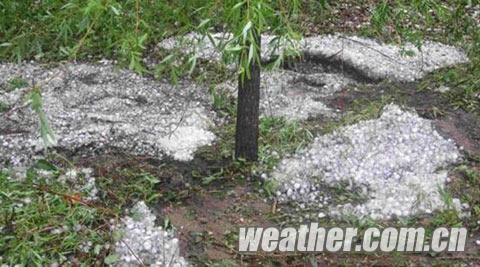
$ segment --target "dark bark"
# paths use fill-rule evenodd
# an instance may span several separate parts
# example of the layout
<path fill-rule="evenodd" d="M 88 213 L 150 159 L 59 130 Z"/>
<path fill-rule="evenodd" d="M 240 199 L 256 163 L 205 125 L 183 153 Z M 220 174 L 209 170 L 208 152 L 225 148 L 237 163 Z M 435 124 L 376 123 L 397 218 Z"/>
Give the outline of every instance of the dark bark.
<path fill-rule="evenodd" d="M 259 111 L 260 89 L 260 64 L 253 59 L 249 67 L 249 78 L 247 74 L 242 81 L 241 74 L 238 79 L 237 117 L 236 125 L 235 146 L 235 154 L 236 158 L 242 158 L 248 161 L 256 161 L 258 158 L 258 147 L 259 125 Z M 256 39 L 260 53 L 261 42 L 259 34 L 256 34 Z"/>

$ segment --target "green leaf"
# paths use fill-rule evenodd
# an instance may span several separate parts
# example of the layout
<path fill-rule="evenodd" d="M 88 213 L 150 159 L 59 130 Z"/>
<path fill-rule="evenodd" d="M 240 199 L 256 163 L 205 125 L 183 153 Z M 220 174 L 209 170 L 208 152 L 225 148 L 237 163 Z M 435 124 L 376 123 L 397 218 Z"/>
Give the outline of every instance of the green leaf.
<path fill-rule="evenodd" d="M 122 14 L 120 12 L 115 6 L 111 5 L 110 7 L 114 14 L 118 16 L 118 15 Z"/>
<path fill-rule="evenodd" d="M 191 57 L 190 57 L 188 61 L 190 64 L 190 68 L 188 72 L 189 75 L 192 74 L 196 66 L 197 58 L 195 55 Z"/>
<path fill-rule="evenodd" d="M 97 244 L 96 246 L 95 244 L 94 251 L 95 255 L 98 255 L 100 252 L 102 248 L 102 245 Z"/>
<path fill-rule="evenodd" d="M 212 20 L 209 19 L 204 19 L 204 21 L 203 19 L 197 27 L 197 29 L 201 29 L 202 28 L 206 25 Z"/>
<path fill-rule="evenodd" d="M 144 49 L 145 47 L 143 45 L 147 39 L 148 35 L 146 32 L 145 34 L 140 37 L 139 36 L 138 43 L 140 48 Z"/>
<path fill-rule="evenodd" d="M 245 4 L 245 1 L 243 1 L 238 3 L 234 6 L 233 6 L 232 10 L 235 10 L 239 8 Z"/>
<path fill-rule="evenodd" d="M 249 66 L 252 62 L 253 57 L 254 59 L 255 53 L 255 45 L 252 43 L 251 42 L 249 49 L 248 62 Z"/>
<path fill-rule="evenodd" d="M 44 159 L 40 159 L 35 163 L 34 168 L 47 171 L 56 171 L 58 170 L 56 166 Z"/>
<path fill-rule="evenodd" d="M 114 231 L 112 234 L 113 240 L 116 241 L 122 240 L 120 239 L 123 237 L 123 233 L 120 231 Z"/>
<path fill-rule="evenodd" d="M 36 113 L 39 119 L 40 129 L 40 133 L 43 140 L 45 148 L 56 145 L 56 141 L 52 130 L 50 126 L 46 116 L 43 110 L 42 102 L 43 102 L 40 90 L 41 89 L 35 86 L 28 96 L 27 103 L 31 105 L 32 110 Z"/>
<path fill-rule="evenodd" d="M 175 56 L 171 54 L 167 56 L 160 62 L 159 63 L 159 64 L 163 64 L 171 61 L 174 57 Z"/>
<path fill-rule="evenodd" d="M 242 31 L 243 39 L 244 43 L 247 38 L 247 35 L 250 30 L 252 26 L 253 25 L 251 21 L 248 21 L 246 25 L 244 27 Z"/>
<path fill-rule="evenodd" d="M 240 45 L 236 45 L 234 46 L 227 46 L 225 49 L 225 51 L 230 52 L 238 52 L 242 50 L 242 47 Z"/>
<path fill-rule="evenodd" d="M 156 184 L 160 182 L 161 181 L 157 178 L 151 175 L 147 174 L 143 176 L 150 184 Z"/>
<path fill-rule="evenodd" d="M 219 177 L 217 177 L 213 175 L 211 176 L 209 176 L 202 179 L 202 183 L 203 185 L 207 185 L 216 180 Z"/>
<path fill-rule="evenodd" d="M 119 258 L 118 255 L 114 254 L 111 254 L 109 255 L 105 258 L 104 263 L 108 265 L 111 265 L 118 261 Z"/>

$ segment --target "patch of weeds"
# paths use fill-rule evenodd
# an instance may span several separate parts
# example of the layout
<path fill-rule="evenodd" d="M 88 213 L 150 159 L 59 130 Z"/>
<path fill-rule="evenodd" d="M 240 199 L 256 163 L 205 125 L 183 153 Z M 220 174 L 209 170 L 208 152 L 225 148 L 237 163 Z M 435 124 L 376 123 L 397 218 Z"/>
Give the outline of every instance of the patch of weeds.
<path fill-rule="evenodd" d="M 159 192 L 157 186 L 161 181 L 149 173 L 143 171 L 126 168 L 121 170 L 118 175 L 105 177 L 97 177 L 97 184 L 100 192 L 103 192 L 103 199 L 107 206 L 115 206 L 120 208 L 127 205 L 131 204 L 132 201 L 137 200 L 143 200 L 148 204 L 156 203 L 160 198 L 167 199 L 172 199 L 176 198 Z"/>
<path fill-rule="evenodd" d="M 453 203 L 453 199 L 450 193 L 447 189 L 439 187 L 438 186 L 438 191 L 443 202 L 445 204 L 447 208 L 452 209 L 454 208 Z M 417 196 L 417 199 L 419 199 L 419 201 L 424 201 L 422 200 L 426 197 L 424 196 Z"/>
<path fill-rule="evenodd" d="M 400 42 L 400 40 L 418 44 L 421 40 L 429 38 L 448 43 L 459 42 L 464 42 L 470 40 L 476 29 L 476 21 L 471 15 L 473 10 L 471 4 L 467 1 L 462 0 L 445 2 L 435 1 L 416 1 L 397 0 L 393 1 L 379 1 L 373 9 L 369 24 L 364 24 L 360 31 L 364 35 L 378 37 L 388 41 Z"/>
<path fill-rule="evenodd" d="M 450 186 L 453 193 L 458 195 L 463 203 L 468 203 L 471 208 L 471 217 L 468 223 L 470 228 L 478 228 L 479 226 L 476 222 L 480 220 L 480 170 L 478 169 L 478 165 L 473 164 L 471 165 L 463 165 L 456 168 L 456 171 L 460 177 L 453 180 Z"/>
<path fill-rule="evenodd" d="M 211 244 L 215 241 L 213 235 L 212 237 L 212 233 L 207 231 L 200 231 L 198 232 L 192 231 L 188 234 L 190 234 L 190 239 L 196 244 L 207 247 L 213 245 Z"/>
<path fill-rule="evenodd" d="M 162 225 L 163 229 L 167 230 L 171 230 L 175 228 L 174 227 L 171 222 L 169 218 L 167 217 L 163 219 L 163 221 Z"/>
<path fill-rule="evenodd" d="M 434 227 L 447 226 L 454 227 L 458 227 L 462 226 L 462 221 L 459 219 L 458 214 L 456 210 L 450 209 L 451 210 L 447 210 L 439 212 L 434 216 L 431 222 L 432 226 Z"/>
<path fill-rule="evenodd" d="M 263 194 L 264 193 L 265 193 L 267 197 L 273 197 L 276 191 L 277 191 L 280 186 L 277 181 L 273 180 L 267 180 L 262 183 Z"/>
<path fill-rule="evenodd" d="M 265 117 L 260 119 L 259 134 L 260 132 L 259 144 L 259 162 L 268 170 L 273 169 L 284 155 L 295 152 L 307 146 L 313 138 L 313 134 L 305 127 L 300 122 L 287 120 L 283 118 L 269 117 Z"/>
<path fill-rule="evenodd" d="M 330 192 L 330 194 L 337 205 L 340 204 L 353 203 L 351 204 L 359 203 L 363 203 L 367 201 L 368 197 L 364 195 L 361 188 L 357 188 L 349 186 L 348 182 L 342 181 L 335 185 L 325 185 L 321 187 L 326 189 Z"/>
<path fill-rule="evenodd" d="M 432 217 L 423 222 L 421 226 L 425 228 L 425 239 L 426 241 L 430 240 L 432 236 L 435 229 L 439 227 L 463 227 L 463 222 L 458 216 L 457 211 L 452 209 L 448 209 L 450 210 L 445 210 L 434 213 L 436 214 Z M 418 222 L 415 226 L 414 224 L 413 227 L 418 227 Z"/>
<path fill-rule="evenodd" d="M 20 76 L 16 76 L 8 81 L 6 90 L 9 92 L 29 86 L 28 82 L 21 77 Z"/>
<path fill-rule="evenodd" d="M 423 83 L 421 87 L 429 86 L 432 90 L 439 86 L 447 86 L 452 89 L 445 94 L 449 97 L 451 105 L 455 108 L 461 108 L 468 112 L 480 112 L 480 80 L 478 76 L 480 69 L 480 32 L 477 27 L 478 23 L 474 17 L 475 9 L 471 2 L 461 0 L 442 3 L 438 1 L 413 1 L 397 0 L 392 2 L 382 1 L 377 4 L 370 19 L 370 25 L 366 25 L 359 31 L 368 36 L 379 37 L 384 40 L 396 43 L 408 41 L 421 48 L 423 40 L 430 39 L 449 44 L 463 46 L 470 59 L 469 63 L 438 71 Z"/>
<path fill-rule="evenodd" d="M 469 183 L 474 184 L 480 184 L 480 173 L 472 168 L 470 168 L 464 165 L 461 166 L 456 169 L 466 178 Z"/>
<path fill-rule="evenodd" d="M 381 228 L 383 228 L 380 222 L 374 220 L 369 217 L 360 218 L 354 215 L 346 215 L 342 217 L 342 219 L 341 223 L 342 223 L 349 227 L 354 227 L 358 228 L 359 233 L 364 231 L 368 228 L 376 227 Z M 360 237 L 363 235 L 357 235 Z"/>
<path fill-rule="evenodd" d="M 199 60 L 198 67 L 193 70 L 192 74 L 192 78 L 197 82 L 201 84 L 210 85 L 217 85 L 222 83 L 230 79 L 235 73 L 230 70 L 228 70 L 224 64 L 212 61 Z"/>
<path fill-rule="evenodd" d="M 229 249 L 234 250 L 238 243 L 239 238 L 238 233 L 239 232 L 235 231 L 226 230 L 224 234 L 224 245 L 229 248 Z"/>
<path fill-rule="evenodd" d="M 58 178 L 66 171 L 44 160 L 40 160 L 28 170 L 25 178 L 14 178 L 14 175 L 4 171 L 0 171 L 0 202 L 0 253 L 3 257 L 3 263 L 39 266 L 47 266 L 53 264 L 62 265 L 73 262 L 77 262 L 90 266 L 108 262 L 113 257 L 108 255 L 110 250 L 106 245 L 113 243 L 112 234 L 109 225 L 123 215 L 124 209 L 137 201 L 144 201 L 151 204 L 162 198 L 167 198 L 158 188 L 160 181 L 148 172 L 125 168 L 103 177 L 96 177 L 95 181 L 98 191 L 97 196 L 99 200 L 90 200 L 87 192 L 75 189 L 75 185 Z M 162 223 L 167 230 L 171 225 L 167 217 Z"/>
<path fill-rule="evenodd" d="M 117 56 L 119 60 L 137 71 L 142 68 L 142 56 L 147 47 L 156 43 L 164 37 L 166 31 L 173 33 L 182 32 L 187 25 L 191 25 L 193 18 L 185 15 L 199 8 L 203 3 L 192 3 L 188 6 L 170 1 L 158 1 L 150 3 L 139 1 L 101 1 L 91 0 L 79 3 L 51 2 L 32 5 L 32 3 L 6 0 L 2 2 L 0 30 L 3 34 L 0 38 L 1 49 L 0 58 L 4 60 L 15 60 L 34 59 L 40 61 L 47 61 L 52 60 L 112 57 Z M 163 13 L 160 17 L 158 12 Z"/>
<path fill-rule="evenodd" d="M 450 90 L 444 94 L 452 108 L 460 108 L 468 112 L 474 112 L 480 115 L 480 79 L 477 73 L 480 72 L 480 61 L 476 63 L 474 62 L 440 70 L 428 76 L 420 85 L 421 89 L 427 89 L 432 90 L 441 86 L 446 86 L 450 88 Z"/>
<path fill-rule="evenodd" d="M 193 63 L 188 61 L 187 55 L 183 55 L 178 49 L 173 49 L 175 50 L 169 51 L 161 50 L 157 56 L 162 60 L 154 66 L 153 73 L 155 78 L 159 79 L 165 77 L 173 84 L 177 84 L 180 78 L 185 75 L 185 70 L 190 68 L 195 65 L 189 66 Z"/>
<path fill-rule="evenodd" d="M 13 178 L 10 174 L 4 171 L 0 172 L 0 197 L 2 204 L 0 208 L 0 216 L 2 223 L 0 238 L 0 253 L 3 257 L 2 262 L 12 266 L 16 264 L 42 266 L 54 264 L 62 265 L 68 262 L 82 262 L 88 265 L 94 265 L 97 261 L 101 262 L 108 250 L 104 245 L 110 241 L 109 229 L 105 227 L 111 214 L 107 216 L 108 210 L 98 209 L 92 204 L 82 201 L 83 196 L 81 192 L 75 192 L 57 179 L 60 172 L 57 170 L 48 174 L 41 170 L 31 168 L 24 179 Z"/>
<path fill-rule="evenodd" d="M 5 103 L 4 104 L 1 100 L 0 103 L 0 113 L 1 113 L 5 112 L 9 110 L 9 106 Z"/>
<path fill-rule="evenodd" d="M 240 205 L 240 203 L 236 204 L 235 204 L 227 208 L 225 213 L 228 214 L 237 214 L 247 218 L 254 216 L 255 212 L 256 212 L 254 208 L 249 206 L 244 205 Z"/>
<path fill-rule="evenodd" d="M 382 96 L 381 99 L 374 101 L 359 99 L 354 100 L 350 108 L 342 118 L 338 121 L 333 121 L 328 123 L 321 129 L 321 133 L 324 134 L 330 133 L 336 129 L 341 127 L 350 125 L 366 120 L 375 119 L 379 117 L 381 113 L 384 106 L 392 102 L 393 98 L 389 96 Z"/>
<path fill-rule="evenodd" d="M 229 116 L 233 116 L 236 114 L 236 110 L 235 99 L 228 93 L 224 91 L 216 89 L 215 86 L 211 86 L 209 92 L 212 98 L 213 106 L 216 112 L 225 117 Z"/>
<path fill-rule="evenodd" d="M 197 212 L 194 208 L 188 207 L 186 213 L 186 218 L 193 221 L 197 219 Z"/>
<path fill-rule="evenodd" d="M 234 119 L 220 128 L 214 129 L 220 141 L 212 146 L 203 148 L 198 151 L 197 156 L 210 160 L 221 161 L 225 163 L 215 171 L 210 171 L 207 173 L 193 172 L 194 176 L 202 179 L 203 184 L 208 185 L 214 181 L 228 177 L 236 179 L 237 178 L 255 177 L 272 170 L 278 163 L 282 157 L 288 154 L 293 153 L 307 145 L 313 138 L 313 136 L 306 126 L 296 121 L 290 121 L 282 118 L 264 117 L 260 119 L 259 132 L 259 161 L 252 163 L 246 162 L 240 159 L 224 161 L 227 159 L 234 159 L 234 146 L 235 126 Z M 274 189 L 274 184 L 267 184 L 259 183 L 260 188 L 270 195 Z"/>
<path fill-rule="evenodd" d="M 214 181 L 217 181 L 223 179 L 224 175 L 223 177 L 224 172 L 222 167 L 220 170 L 220 171 L 217 172 L 205 177 L 201 178 L 202 180 L 202 184 L 204 185 L 208 185 Z M 200 179 L 200 176 L 199 177 Z"/>

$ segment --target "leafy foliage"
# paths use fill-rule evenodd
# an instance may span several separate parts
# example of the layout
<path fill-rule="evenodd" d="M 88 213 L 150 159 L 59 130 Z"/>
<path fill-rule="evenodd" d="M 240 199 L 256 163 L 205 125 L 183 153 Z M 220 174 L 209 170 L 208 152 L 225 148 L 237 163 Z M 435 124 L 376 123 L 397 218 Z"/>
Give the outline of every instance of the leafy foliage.
<path fill-rule="evenodd" d="M 112 177 L 95 177 L 98 190 L 104 194 L 98 194 L 99 200 L 88 200 L 88 193 L 78 189 L 70 183 L 58 178 L 64 174 L 65 170 L 42 159 L 28 169 L 24 178 L 21 174 L 0 170 L 0 238 L 0 253 L 3 257 L 1 262 L 11 265 L 20 264 L 24 266 L 47 266 L 53 264 L 60 265 L 73 262 L 81 263 L 81 266 L 92 266 L 103 262 L 107 264 L 114 256 L 110 252 L 109 246 L 115 233 L 110 230 L 109 225 L 117 222 L 117 218 L 122 215 L 123 210 L 135 200 L 142 200 L 148 203 L 156 201 L 161 197 L 156 186 L 160 181 L 148 173 L 125 169 L 119 169 L 123 179 L 116 180 Z M 77 180 L 83 179 L 80 175 Z"/>
<path fill-rule="evenodd" d="M 40 134 L 44 143 L 45 147 L 46 148 L 57 145 L 54 134 L 50 126 L 46 116 L 43 109 L 43 104 L 42 99 L 41 92 L 39 87 L 34 87 L 30 92 L 27 97 L 28 98 L 27 103 L 29 103 L 32 109 L 37 115 L 39 119 Z"/>
<path fill-rule="evenodd" d="M 23 1 L 7 0 L 0 3 L 0 53 L 0 59 L 19 60 L 27 59 L 46 60 L 58 60 L 75 58 L 80 59 L 88 56 L 117 58 L 137 71 L 143 70 L 141 64 L 141 56 L 148 45 L 157 41 L 166 34 L 174 34 L 183 30 L 184 26 L 192 23 L 189 15 L 193 9 L 202 6 L 205 1 L 152 1 L 130 0 L 123 1 L 115 0 L 75 0 L 66 2 L 57 0 L 37 1 Z"/>
<path fill-rule="evenodd" d="M 268 30 L 276 34 L 292 34 L 288 22 L 291 15 L 298 10 L 299 1 L 277 1 L 273 2 L 261 0 L 230 1 L 184 0 L 180 1 L 102 0 L 75 0 L 66 2 L 57 0 L 39 1 L 21 1 L 7 0 L 0 2 L 0 59 L 17 60 L 29 59 L 44 60 L 81 59 L 87 56 L 117 58 L 134 70 L 141 72 L 145 71 L 142 61 L 142 56 L 148 46 L 157 42 L 166 36 L 180 34 L 190 31 L 209 32 L 212 26 L 226 25 L 225 31 L 233 32 L 234 36 L 226 51 L 239 54 L 241 46 L 245 46 L 248 40 L 252 40 L 255 27 L 261 32 Z M 250 45 L 248 54 L 242 55 L 242 61 L 258 60 L 257 47 Z M 194 66 L 194 59 L 190 59 Z"/>
<path fill-rule="evenodd" d="M 2 204 L 0 208 L 1 229 L 0 240 L 0 253 L 3 257 L 3 263 L 7 263 L 12 265 L 20 263 L 31 266 L 43 266 L 55 263 L 59 264 L 67 261 L 69 255 L 76 254 L 83 255 L 86 261 L 93 263 L 98 254 L 93 251 L 81 251 L 81 247 L 91 241 L 93 247 L 98 244 L 103 244 L 104 240 L 108 240 L 108 236 L 102 236 L 102 232 L 95 230 L 94 225 L 98 225 L 103 221 L 95 209 L 79 203 L 68 202 L 66 196 L 73 196 L 77 192 L 72 192 L 67 186 L 50 177 L 39 174 L 37 170 L 31 169 L 24 180 L 13 178 L 6 172 L 0 172 L 0 200 Z"/>

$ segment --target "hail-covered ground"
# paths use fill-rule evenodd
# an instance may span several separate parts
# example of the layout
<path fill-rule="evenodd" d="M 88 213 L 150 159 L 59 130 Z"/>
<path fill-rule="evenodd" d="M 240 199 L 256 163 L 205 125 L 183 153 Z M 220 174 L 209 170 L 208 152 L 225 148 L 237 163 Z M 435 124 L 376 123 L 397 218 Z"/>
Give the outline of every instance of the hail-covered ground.
<path fill-rule="evenodd" d="M 420 49 L 412 44 L 407 43 L 403 46 L 381 43 L 373 39 L 336 34 L 310 37 L 294 42 L 290 42 L 267 35 L 262 35 L 262 60 L 266 62 L 270 61 L 280 54 L 287 54 L 293 47 L 306 60 L 293 62 L 287 66 L 287 70 L 271 71 L 263 71 L 261 75 L 261 111 L 264 116 L 274 116 L 301 120 L 323 116 L 328 117 L 338 117 L 338 111 L 331 108 L 324 104 L 322 98 L 331 96 L 343 89 L 348 85 L 354 85 L 358 83 L 372 82 L 385 79 L 402 82 L 410 82 L 421 78 L 426 74 L 434 70 L 451 65 L 467 62 L 468 58 L 461 49 L 435 42 L 424 42 Z M 222 33 L 211 34 L 211 39 L 195 33 L 191 33 L 181 38 L 173 37 L 165 40 L 158 45 L 159 49 L 178 50 L 187 54 L 194 54 L 200 58 L 215 62 L 220 62 L 222 58 L 222 48 L 229 45 L 230 34 Z M 236 96 L 235 92 L 237 83 L 234 79 L 219 85 L 217 89 L 222 89 Z M 234 68 L 233 64 L 229 63 L 229 67 Z"/>
<path fill-rule="evenodd" d="M 55 136 L 56 148 L 76 154 L 93 155 L 111 150 L 136 155 L 146 155 L 160 159 L 168 157 L 184 161 L 191 160 L 196 149 L 214 141 L 215 136 L 210 129 L 219 123 L 212 109 L 207 89 L 188 81 L 182 81 L 174 87 L 165 81 L 157 81 L 117 67 L 111 62 L 105 61 L 94 64 L 65 63 L 54 67 L 32 63 L 0 65 L 0 166 L 26 166 L 42 155 L 43 147 L 37 116 L 26 102 L 26 97 L 34 84 L 41 90 L 44 112 Z M 300 211 L 313 209 L 318 217 L 351 215 L 376 219 L 385 219 L 428 213 L 447 208 L 443 199 L 443 192 L 448 179 L 448 168 L 460 160 L 461 154 L 455 143 L 437 133 L 431 121 L 419 117 L 416 113 L 392 104 L 385 107 L 381 117 L 337 129 L 332 133 L 317 137 L 308 148 L 282 160 L 269 177 L 282 185 L 276 196 L 283 203 L 293 203 Z M 371 39 L 340 35 L 326 35 L 306 38 L 295 44 L 306 58 L 300 62 L 292 62 L 282 70 L 263 72 L 261 78 L 261 110 L 263 116 L 276 116 L 296 120 L 302 120 L 322 116 L 336 119 L 342 116 L 341 111 L 333 109 L 323 102 L 325 98 L 333 97 L 348 86 L 386 79 L 402 82 L 413 81 L 436 69 L 468 61 L 462 50 L 434 42 L 426 42 L 420 50 L 409 43 L 402 47 L 380 43 Z M 178 241 L 171 232 L 155 225 L 155 217 L 143 202 L 139 202 L 114 230 L 123 233 L 114 248 L 119 258 L 118 266 L 189 266 L 179 254 Z M 160 44 L 163 49 L 179 49 L 184 52 L 191 52 L 204 59 L 219 61 L 222 56 L 217 49 L 229 39 L 227 34 L 215 34 L 215 46 L 194 33 L 180 39 L 172 38 Z M 60 178 L 73 185 L 78 177 L 84 177 L 78 190 L 84 190 L 94 200 L 97 192 L 91 170 L 85 169 L 79 172 L 71 170 Z M 268 45 L 274 39 L 270 36 L 264 36 L 262 58 L 267 61 L 279 51 Z M 338 201 L 333 190 L 339 186 L 358 195 L 358 199 Z M 237 82 L 233 79 L 216 86 L 235 95 Z M 14 89 L 8 84 L 17 77 L 28 82 Z M 453 205 L 459 209 L 463 206 L 455 199 Z M 198 46 L 191 50 L 192 41 Z"/>
<path fill-rule="evenodd" d="M 304 53 L 309 56 L 328 59 L 330 61 L 337 62 L 346 67 L 351 68 L 360 75 L 367 77 L 373 80 L 381 80 L 386 79 L 403 82 L 413 81 L 421 78 L 428 73 L 440 68 L 457 64 L 468 62 L 468 58 L 464 52 L 457 48 L 436 42 L 426 41 L 419 47 L 407 42 L 404 46 L 381 43 L 373 39 L 354 36 L 346 36 L 337 34 L 337 35 L 316 36 L 305 39 L 304 48 Z"/>
<path fill-rule="evenodd" d="M 108 61 L 101 64 L 74 64 L 70 63 L 53 68 L 49 68 L 34 64 L 0 64 L 0 85 L 6 88 L 0 91 L 0 101 L 7 106 L 6 111 L 0 114 L 0 165 L 26 165 L 36 156 L 42 153 L 43 145 L 39 129 L 38 117 L 26 103 L 26 97 L 34 84 L 41 90 L 45 115 L 56 138 L 57 147 L 71 152 L 91 154 L 109 149 L 136 155 L 147 155 L 158 158 L 170 156 L 178 160 L 190 160 L 198 147 L 210 144 L 216 136 L 209 130 L 214 124 L 215 116 L 208 106 L 206 90 L 194 84 L 187 82 L 174 86 L 167 83 L 140 76 L 130 71 L 117 68 Z M 20 78 L 30 83 L 19 89 L 6 90 L 11 80 Z"/>
<path fill-rule="evenodd" d="M 270 176 L 282 186 L 277 193 L 280 202 L 295 202 L 301 208 L 311 208 L 319 210 L 319 218 L 328 214 L 332 216 L 353 215 L 360 218 L 369 217 L 373 219 L 388 219 L 428 213 L 446 208 L 442 193 L 448 179 L 447 170 L 450 165 L 458 162 L 461 156 L 458 148 L 452 140 L 443 138 L 434 128 L 431 121 L 419 117 L 416 113 L 404 110 L 395 104 L 386 105 L 380 118 L 360 122 L 356 124 L 337 129 L 332 133 L 317 137 L 308 148 L 289 158 L 284 158 Z M 362 200 L 357 203 L 336 203 L 335 196 L 328 189 L 338 185 L 344 186 L 351 192 L 357 192 Z"/>
<path fill-rule="evenodd" d="M 338 111 L 329 107 L 323 103 L 321 98 L 329 96 L 340 90 L 345 86 L 349 84 L 354 84 L 353 80 L 335 73 L 319 73 L 305 74 L 287 70 L 261 73 L 261 84 L 260 109 L 262 116 L 266 116 L 281 117 L 294 120 L 303 120 L 320 116 L 329 117 L 334 117 L 338 116 Z M 233 81 L 228 81 L 219 85 L 217 89 L 232 93 L 236 97 L 237 82 Z"/>
<path fill-rule="evenodd" d="M 293 48 L 297 49 L 299 54 L 320 60 L 335 63 L 340 67 L 349 68 L 358 73 L 373 80 L 388 79 L 398 81 L 413 81 L 436 69 L 456 64 L 468 62 L 468 58 L 462 50 L 454 47 L 436 42 L 426 41 L 420 47 L 410 43 L 406 43 L 402 46 L 382 43 L 374 39 L 340 34 L 307 37 L 298 41 L 290 42 L 267 35 L 262 35 L 262 60 L 269 61 L 277 55 L 286 53 Z M 222 48 L 229 45 L 230 34 L 222 33 L 211 34 L 212 39 L 192 33 L 180 38 L 173 37 L 162 42 L 157 46 L 164 49 L 178 49 L 185 53 L 193 53 L 204 59 L 218 61 L 222 58 Z"/>

